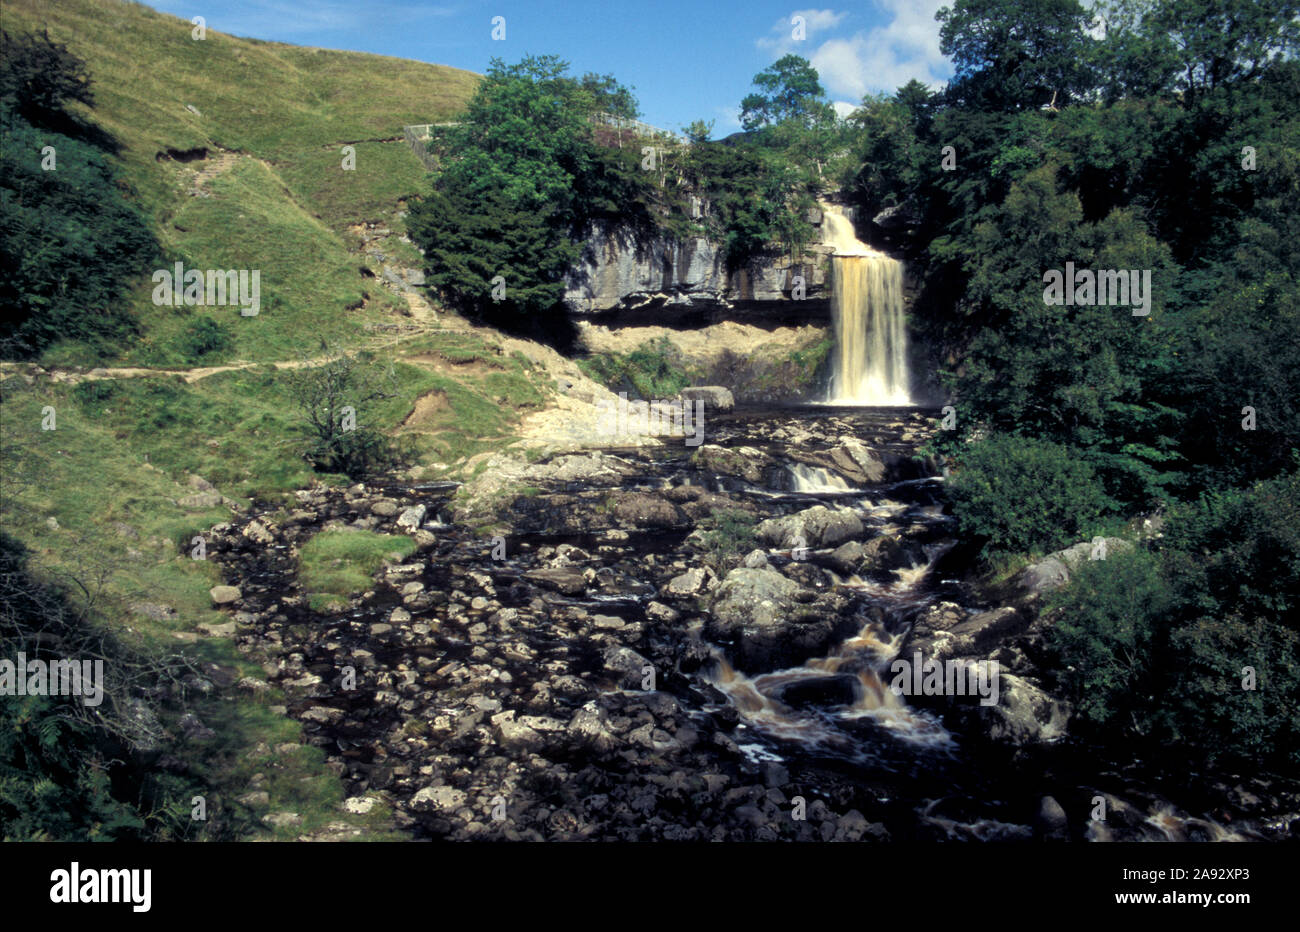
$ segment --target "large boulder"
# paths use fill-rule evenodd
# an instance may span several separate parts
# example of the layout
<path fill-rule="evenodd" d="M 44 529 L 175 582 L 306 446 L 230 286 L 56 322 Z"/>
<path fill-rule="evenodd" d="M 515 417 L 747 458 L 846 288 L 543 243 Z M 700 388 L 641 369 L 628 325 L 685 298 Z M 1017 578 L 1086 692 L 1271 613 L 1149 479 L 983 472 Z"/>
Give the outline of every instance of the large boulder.
<path fill-rule="evenodd" d="M 733 570 L 724 578 L 712 601 L 711 616 L 705 630 L 709 638 L 728 643 L 733 661 L 739 669 L 750 672 L 794 665 L 812 656 L 825 653 L 837 639 L 853 628 L 853 620 L 840 617 L 843 596 L 831 592 L 819 596 L 770 567 L 752 568 L 742 567 Z"/>
<path fill-rule="evenodd" d="M 580 595 L 584 593 L 589 582 L 587 574 L 581 567 L 557 567 L 532 570 L 526 573 L 525 577 L 531 581 L 566 595 Z"/>
<path fill-rule="evenodd" d="M 448 814 L 452 814 L 466 804 L 468 798 L 466 792 L 446 785 L 424 787 L 415 793 L 410 802 L 410 808 L 417 812 L 428 812 Z"/>
<path fill-rule="evenodd" d="M 880 535 L 865 543 L 853 539 L 844 543 L 828 554 L 812 558 L 821 565 L 825 565 L 841 574 L 861 574 L 870 572 L 885 573 L 908 566 L 911 562 L 907 547 L 896 538 L 888 535 Z"/>
<path fill-rule="evenodd" d="M 1084 561 L 1101 560 L 1112 554 L 1132 551 L 1135 544 L 1123 538 L 1107 537 L 1088 542 L 1081 542 L 1048 555 L 1044 559 L 1029 566 L 1019 575 L 1019 584 L 1030 593 L 1041 594 L 1057 590 L 1068 584 L 1071 572 L 1076 570 Z"/>
<path fill-rule="evenodd" d="M 752 447 L 727 448 L 715 445 L 705 445 L 698 448 L 692 456 L 692 462 L 700 468 L 715 474 L 741 478 L 753 484 L 762 484 L 766 471 L 773 465 L 769 456 Z"/>
<path fill-rule="evenodd" d="M 1022 632 L 1029 627 L 1030 619 L 1012 607 L 1003 606 L 995 609 L 974 614 L 945 631 L 935 632 L 934 658 L 939 659 L 955 656 L 967 656 L 990 653 L 1003 639 Z"/>
<path fill-rule="evenodd" d="M 412 532 L 420 528 L 426 514 L 426 505 L 420 504 L 405 509 L 397 519 L 396 525 L 404 530 Z"/>
<path fill-rule="evenodd" d="M 681 514 L 673 504 L 659 495 L 643 492 L 617 492 L 612 496 L 614 517 L 624 526 L 643 528 L 671 528 L 683 522 Z"/>
<path fill-rule="evenodd" d="M 782 548 L 807 547 L 811 548 L 832 547 L 861 536 L 865 531 L 860 518 L 853 511 L 833 509 L 820 505 L 790 515 L 766 520 L 757 525 L 754 532 L 757 539 L 772 546 Z"/>
<path fill-rule="evenodd" d="M 1020 746 L 1054 742 L 1066 734 L 1071 712 L 1069 704 L 1056 699 L 1028 680 L 1002 671 L 999 676 L 998 703 L 991 706 L 976 706 L 986 736 L 993 740 Z"/>
<path fill-rule="evenodd" d="M 242 592 L 237 586 L 220 585 L 210 588 L 210 595 L 212 602 L 216 605 L 223 605 L 235 602 L 242 598 Z"/>
<path fill-rule="evenodd" d="M 1035 594 L 1051 592 L 1064 587 L 1069 581 L 1069 570 L 1065 563 L 1053 556 L 1028 566 L 1019 576 L 1019 584 L 1028 591 Z"/>
<path fill-rule="evenodd" d="M 886 476 L 886 466 L 881 458 L 856 439 L 850 438 L 845 440 L 831 452 L 831 458 L 842 473 L 858 484 L 882 482 Z"/>
<path fill-rule="evenodd" d="M 223 503 L 223 496 L 218 491 L 201 491 L 181 498 L 177 501 L 180 506 L 188 510 L 203 510 L 218 507 Z"/>
<path fill-rule="evenodd" d="M 801 589 L 799 585 L 770 567 L 753 569 L 741 567 L 728 573 L 717 592 L 712 610 L 716 620 L 728 627 L 748 625 L 765 626 L 780 623 L 795 603 L 795 598 Z"/>

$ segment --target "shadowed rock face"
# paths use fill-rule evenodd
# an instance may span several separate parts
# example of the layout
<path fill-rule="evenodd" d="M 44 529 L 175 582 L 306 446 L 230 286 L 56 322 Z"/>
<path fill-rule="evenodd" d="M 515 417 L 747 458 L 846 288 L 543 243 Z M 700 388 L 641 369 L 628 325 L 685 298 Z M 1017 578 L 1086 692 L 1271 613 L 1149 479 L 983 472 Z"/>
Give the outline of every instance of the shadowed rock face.
<path fill-rule="evenodd" d="M 567 276 L 565 302 L 575 314 L 610 316 L 626 310 L 631 318 L 656 310 L 655 323 L 663 323 L 665 309 L 684 316 L 722 309 L 740 310 L 743 316 L 791 315 L 804 320 L 828 316 L 828 287 L 821 261 L 828 249 L 814 245 L 800 262 L 780 253 L 757 259 L 739 269 L 729 271 L 720 245 L 704 238 L 681 240 L 661 236 L 641 241 L 631 235 L 598 226 L 588 238 L 580 264 Z M 804 300 L 792 299 L 793 277 L 801 273 L 805 280 Z"/>

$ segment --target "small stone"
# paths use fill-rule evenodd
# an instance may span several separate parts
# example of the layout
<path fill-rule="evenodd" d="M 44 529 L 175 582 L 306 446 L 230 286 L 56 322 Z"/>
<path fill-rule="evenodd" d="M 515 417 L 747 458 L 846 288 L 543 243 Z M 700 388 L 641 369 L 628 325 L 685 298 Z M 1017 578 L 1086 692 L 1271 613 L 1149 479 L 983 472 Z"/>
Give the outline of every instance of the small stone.
<path fill-rule="evenodd" d="M 214 604 L 220 605 L 227 604 L 237 601 L 242 597 L 242 591 L 236 586 L 221 585 L 212 588 L 210 591 L 210 596 Z"/>
<path fill-rule="evenodd" d="M 651 601 L 646 608 L 646 616 L 652 620 L 665 623 L 671 623 L 676 621 L 681 617 L 679 612 L 669 606 L 657 601 Z"/>
<path fill-rule="evenodd" d="M 200 622 L 197 626 L 199 631 L 208 636 L 213 637 L 233 637 L 236 632 L 236 624 L 232 621 L 218 624 L 204 622 Z"/>

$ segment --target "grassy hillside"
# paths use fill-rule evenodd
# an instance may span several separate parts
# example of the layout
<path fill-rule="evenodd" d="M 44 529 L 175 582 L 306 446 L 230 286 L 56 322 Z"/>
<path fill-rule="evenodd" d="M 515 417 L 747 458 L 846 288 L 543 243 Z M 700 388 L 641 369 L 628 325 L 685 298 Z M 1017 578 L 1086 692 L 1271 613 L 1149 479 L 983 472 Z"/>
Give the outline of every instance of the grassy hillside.
<path fill-rule="evenodd" d="M 155 308 L 151 282 L 142 280 L 131 299 L 145 338 L 122 347 L 121 360 L 149 365 L 189 363 L 182 334 L 196 315 L 211 314 L 232 334 L 230 357 L 262 362 L 294 355 L 294 346 L 362 334 L 364 326 L 394 316 L 405 304 L 364 275 L 347 227 L 359 221 L 395 222 L 400 200 L 417 191 L 424 171 L 400 137 L 403 125 L 445 120 L 463 108 L 479 77 L 458 69 L 372 55 L 304 48 L 233 37 L 208 29 L 204 40 L 193 40 L 191 23 L 136 4 L 102 0 L 71 0 L 54 4 L 34 0 L 5 3 L 5 29 L 14 32 L 44 29 L 87 63 L 96 100 L 91 117 L 122 143 L 121 163 L 169 258 L 193 267 L 261 269 L 262 309 L 258 317 L 240 317 L 236 308 Z M 93 362 L 84 347 L 65 344 L 47 353 L 50 362 Z M 355 145 L 355 170 L 343 170 L 342 145 Z"/>
<path fill-rule="evenodd" d="M 471 73 L 423 63 L 234 38 L 212 31 L 196 42 L 188 22 L 117 0 L 15 1 L 4 6 L 4 28 L 11 33 L 43 29 L 87 63 L 96 102 L 86 116 L 119 139 L 120 165 L 169 260 L 204 269 L 261 269 L 261 313 L 241 318 L 238 308 L 155 308 L 147 278 L 128 297 L 143 334 L 106 359 L 78 343 L 56 344 L 40 360 L 46 365 L 191 367 L 232 364 L 231 372 L 63 381 L 15 367 L 0 376 L 0 525 L 30 548 L 38 574 L 96 575 L 98 616 L 118 629 L 257 679 L 265 673 L 236 650 L 207 591 L 220 581 L 212 564 L 188 557 L 191 536 L 230 516 L 230 508 L 193 501 L 208 482 L 235 504 L 278 496 L 320 478 L 302 458 L 301 414 L 292 405 L 289 383 L 296 370 L 269 365 L 320 357 L 322 340 L 342 349 L 368 348 L 397 362 L 398 393 L 365 411 L 375 428 L 408 435 L 419 463 L 436 467 L 506 444 L 521 413 L 545 400 L 544 376 L 525 358 L 504 354 L 490 332 L 458 332 L 406 317 L 407 301 L 381 285 L 380 250 L 391 265 L 419 266 L 419 254 L 403 240 L 402 200 L 422 186 L 423 168 L 400 136 L 403 125 L 448 119 L 462 107 L 479 79 Z M 339 811 L 341 788 L 317 749 L 300 745 L 299 725 L 284 716 L 283 697 L 272 689 L 196 698 L 192 707 L 219 737 L 186 762 L 216 792 L 228 831 L 293 838 L 331 825 L 334 837 L 384 837 L 383 808 L 363 817 Z M 230 346 L 198 358 L 186 342 L 187 331 L 204 316 L 229 333 Z M 363 244 L 355 232 L 365 223 L 392 231 Z M 356 146 L 355 172 L 342 170 L 342 145 Z M 275 811 L 302 816 L 278 826 L 262 820 Z M 57 412 L 57 428 L 42 430 L 43 411 Z M 253 786 L 269 796 L 236 803 Z M 162 605 L 169 609 L 155 618 L 139 606 Z M 174 156 L 205 149 L 188 162 Z"/>

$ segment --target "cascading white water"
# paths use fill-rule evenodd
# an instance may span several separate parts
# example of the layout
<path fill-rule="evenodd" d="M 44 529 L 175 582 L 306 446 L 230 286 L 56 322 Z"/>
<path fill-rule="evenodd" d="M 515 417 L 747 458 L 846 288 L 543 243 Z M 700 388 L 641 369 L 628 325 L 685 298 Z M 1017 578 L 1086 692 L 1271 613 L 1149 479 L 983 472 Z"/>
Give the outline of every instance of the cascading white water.
<path fill-rule="evenodd" d="M 934 748 L 949 748 L 953 739 L 939 721 L 931 715 L 911 708 L 886 685 L 886 671 L 905 640 L 902 634 L 887 634 L 878 621 L 866 618 L 860 632 L 833 648 L 827 656 L 811 658 L 802 665 L 751 677 L 733 668 L 719 649 L 715 651 L 715 665 L 709 678 L 713 685 L 730 698 L 743 719 L 769 736 L 852 755 L 857 741 L 835 722 L 869 718 L 909 743 Z M 786 686 L 802 681 L 813 681 L 843 673 L 854 676 L 852 704 L 817 715 L 792 709 L 777 697 Z M 881 584 L 865 581 L 856 576 L 844 580 L 832 574 L 835 585 L 861 589 L 898 604 L 925 604 L 919 585 L 932 568 L 933 562 L 895 572 L 895 582 Z"/>
<path fill-rule="evenodd" d="M 907 338 L 903 312 L 901 263 L 857 240 L 852 222 L 837 206 L 823 203 L 823 241 L 835 249 L 832 259 L 832 308 L 836 345 L 828 403 L 873 406 L 911 406 Z"/>
<path fill-rule="evenodd" d="M 838 475 L 824 468 L 800 463 L 794 463 L 788 467 L 794 486 L 793 491 L 806 494 L 827 493 L 836 493 L 854 491 L 854 487 Z"/>

